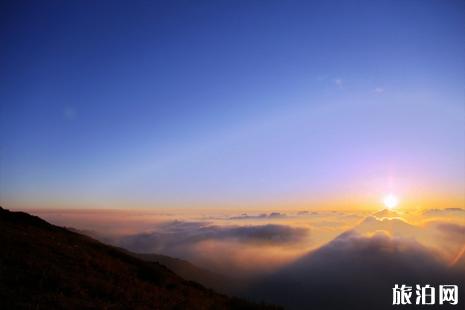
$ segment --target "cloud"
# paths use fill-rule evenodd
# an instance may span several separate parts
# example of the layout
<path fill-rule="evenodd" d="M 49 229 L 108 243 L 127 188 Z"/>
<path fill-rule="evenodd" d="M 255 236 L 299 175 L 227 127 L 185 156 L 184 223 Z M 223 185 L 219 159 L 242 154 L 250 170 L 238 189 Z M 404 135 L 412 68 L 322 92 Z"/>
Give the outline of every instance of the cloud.
<path fill-rule="evenodd" d="M 285 225 L 277 225 L 269 224 L 269 225 L 237 227 L 224 230 L 223 236 L 230 238 L 234 238 L 246 242 L 276 244 L 289 244 L 298 243 L 308 236 L 308 229 L 304 228 L 293 227 Z"/>
<path fill-rule="evenodd" d="M 436 228 L 441 232 L 447 235 L 448 239 L 450 240 L 454 240 L 463 244 L 465 243 L 465 225 L 461 225 L 452 223 L 443 223 L 441 222 L 436 224 Z"/>
<path fill-rule="evenodd" d="M 385 89 L 384 91 L 384 88 L 380 87 L 376 87 L 373 91 L 375 93 L 379 94 L 384 93 Z"/>
<path fill-rule="evenodd" d="M 384 209 L 382 210 L 377 212 L 373 214 L 374 217 L 379 218 L 393 218 L 400 217 L 400 215 L 396 212 L 388 209 Z"/>
<path fill-rule="evenodd" d="M 415 226 L 408 223 L 402 219 L 398 218 L 387 218 L 389 217 L 378 218 L 374 216 L 368 216 L 359 224 L 353 229 L 359 233 L 366 234 L 374 233 L 378 231 L 383 231 L 388 233 L 394 236 L 409 237 L 413 237 L 418 234 L 422 232 L 419 228 Z"/>
<path fill-rule="evenodd" d="M 447 208 L 443 209 L 430 209 L 426 210 L 423 212 L 423 216 L 432 217 L 457 217 L 457 216 L 461 217 L 465 217 L 465 209 L 459 208 Z"/>
<path fill-rule="evenodd" d="M 456 234 L 465 238 L 465 226 L 451 223 L 439 223 L 438 225 L 437 223 L 437 228 L 442 231 L 454 234 Z"/>
<path fill-rule="evenodd" d="M 304 211 L 299 211 L 295 214 L 298 216 L 315 216 L 322 215 L 318 212 L 314 211 L 309 212 L 311 211 L 302 210 Z"/>
<path fill-rule="evenodd" d="M 165 253 L 177 247 L 191 247 L 200 242 L 216 240 L 227 241 L 231 241 L 258 246 L 262 245 L 267 246 L 285 246 L 298 243 L 306 239 L 309 235 L 309 230 L 306 228 L 272 224 L 262 225 L 232 226 L 224 226 L 212 225 L 206 222 L 192 222 L 175 221 L 158 226 L 157 231 L 126 236 L 113 240 L 112 243 L 135 252 L 146 253 Z"/>
<path fill-rule="evenodd" d="M 384 211 L 373 213 L 365 211 L 348 212 L 336 211 L 288 210 L 287 214 L 280 212 L 261 212 L 240 213 L 237 209 L 211 213 L 199 213 L 133 212 L 109 212 L 104 216 L 94 212 L 68 213 L 53 217 L 55 221 L 70 227 L 77 223 L 86 223 L 76 228 L 110 234 L 110 237 L 94 236 L 103 241 L 138 253 L 154 253 L 184 259 L 200 267 L 234 278 L 241 277 L 240 286 L 246 288 L 250 280 L 264 281 L 263 290 L 257 291 L 258 285 L 252 285 L 255 299 L 265 298 L 272 302 L 282 302 L 287 305 L 308 306 L 304 301 L 309 298 L 316 300 L 314 308 L 339 308 L 325 305 L 324 296 L 342 293 L 341 300 L 349 302 L 348 308 L 361 308 L 354 304 L 350 305 L 353 295 L 364 291 L 368 287 L 367 295 L 372 294 L 384 302 L 392 296 L 380 296 L 381 292 L 390 294 L 392 287 L 379 279 L 403 280 L 402 273 L 415 275 L 404 280 L 417 279 L 416 275 L 425 273 L 425 281 L 438 278 L 444 282 L 449 281 L 449 274 L 442 261 L 457 269 L 456 274 L 463 274 L 465 270 L 465 255 L 463 235 L 463 219 L 464 209 L 439 209 L 425 211 L 426 217 L 417 212 L 406 213 Z M 292 288 L 297 292 L 281 292 L 283 287 Z M 273 281 L 283 278 L 282 285 Z M 315 293 L 306 291 L 306 287 L 311 288 Z M 247 294 L 237 290 L 234 294 Z M 348 229 L 352 232 L 339 235 Z M 420 265 L 426 264 L 418 270 L 416 265 Z M 377 301 L 368 301 L 373 305 Z"/>
<path fill-rule="evenodd" d="M 136 253 L 148 253 L 165 255 L 186 260 L 196 265 L 217 273 L 237 277 L 250 277 L 259 273 L 269 272 L 288 262 L 304 252 L 310 242 L 310 232 L 308 228 L 274 224 L 237 226 L 235 225 L 221 226 L 203 222 L 193 222 L 173 221 L 158 226 L 155 231 L 100 240 Z"/>
<path fill-rule="evenodd" d="M 244 213 L 238 216 L 235 216 L 229 217 L 229 219 L 234 220 L 253 219 L 265 219 L 282 218 L 286 217 L 286 214 L 284 213 L 276 212 L 272 212 L 268 214 L 266 213 L 264 213 L 256 215 L 249 215 L 246 213 Z"/>
<path fill-rule="evenodd" d="M 385 234 L 380 233 L 370 237 L 365 237 L 352 231 L 341 235 L 329 243 L 303 257 L 273 274 L 255 283 L 250 289 L 250 297 L 280 304 L 292 309 L 392 309 L 392 288 L 396 283 L 409 285 L 422 284 L 430 284 L 435 285 L 451 283 L 457 284 L 463 288 L 465 275 L 452 272 L 438 257 L 435 253 L 424 247 L 412 239 L 398 238 L 392 238 Z"/>

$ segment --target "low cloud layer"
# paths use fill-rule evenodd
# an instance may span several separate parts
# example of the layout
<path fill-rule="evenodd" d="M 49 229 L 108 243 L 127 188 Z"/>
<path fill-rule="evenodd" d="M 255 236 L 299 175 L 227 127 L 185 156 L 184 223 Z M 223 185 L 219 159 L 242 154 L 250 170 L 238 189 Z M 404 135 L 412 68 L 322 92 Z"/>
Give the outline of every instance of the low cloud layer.
<path fill-rule="evenodd" d="M 191 246 L 196 243 L 209 240 L 224 240 L 234 241 L 251 244 L 258 246 L 263 245 L 268 245 L 283 246 L 295 244 L 303 240 L 309 236 L 309 230 L 305 228 L 273 224 L 264 225 L 232 226 L 220 226 L 202 222 L 189 222 L 175 221 L 173 222 L 160 225 L 156 231 L 148 233 L 143 233 L 124 237 L 115 241 L 118 245 L 133 251 L 145 253 L 154 252 L 162 252 L 168 248 L 179 246 Z"/>
<path fill-rule="evenodd" d="M 84 223 L 88 226 L 77 226 L 78 229 L 92 230 L 100 240 L 140 253 L 155 253 L 186 260 L 198 266 L 240 281 L 227 280 L 228 283 L 240 283 L 239 288 L 231 293 L 285 305 L 291 308 L 374 309 L 391 308 L 391 290 L 394 284 L 459 284 L 464 289 L 465 269 L 465 209 L 450 209 L 435 209 L 420 211 L 405 210 L 369 212 L 317 211 L 296 210 L 283 212 L 258 210 L 246 213 L 235 210 L 227 211 L 181 213 L 177 212 L 162 212 L 152 213 L 143 211 L 105 214 L 98 213 L 72 214 L 73 219 L 61 214 L 53 214 L 55 223 L 62 222 L 71 227 L 73 223 Z"/>
<path fill-rule="evenodd" d="M 461 237 L 462 240 L 465 240 L 465 225 L 461 225 L 450 223 L 438 223 L 437 226 L 437 228 L 441 231 L 446 233 L 455 235 L 459 237 Z"/>
<path fill-rule="evenodd" d="M 105 241 L 137 253 L 156 253 L 181 258 L 211 269 L 216 272 L 232 274 L 248 274 L 274 268 L 275 264 L 282 263 L 288 259 L 289 252 L 301 251 L 301 245 L 310 243 L 310 229 L 303 227 L 296 227 L 288 225 L 269 224 L 261 225 L 232 225 L 220 226 L 205 222 L 172 221 L 158 225 L 154 231 L 126 236 L 109 238 Z M 256 268 L 252 261 L 264 260 L 266 256 L 272 257 L 269 261 L 269 265 Z"/>
<path fill-rule="evenodd" d="M 452 216 L 457 217 L 465 217 L 465 209 L 461 208 L 447 208 L 443 209 L 430 209 L 426 210 L 423 212 L 423 216 L 432 217 L 448 217 Z"/>
<path fill-rule="evenodd" d="M 269 219 L 282 218 L 286 217 L 286 214 L 278 212 L 272 212 L 268 214 L 267 213 L 263 213 L 256 215 L 249 215 L 246 213 L 244 213 L 238 216 L 232 216 L 228 219 L 234 220 L 238 220 L 257 219 Z"/>

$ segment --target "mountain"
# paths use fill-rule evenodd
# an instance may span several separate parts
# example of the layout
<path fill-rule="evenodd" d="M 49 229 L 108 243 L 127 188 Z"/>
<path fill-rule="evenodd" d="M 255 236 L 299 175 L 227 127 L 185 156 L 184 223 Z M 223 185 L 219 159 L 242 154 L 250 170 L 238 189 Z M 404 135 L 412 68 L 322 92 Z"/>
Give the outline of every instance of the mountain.
<path fill-rule="evenodd" d="M 187 261 L 180 259 L 158 254 L 132 254 L 145 261 L 159 263 L 169 268 L 184 279 L 199 283 L 208 288 L 224 293 L 234 291 L 234 287 L 238 280 L 234 281 L 223 275 L 215 273 L 203 268 L 197 266 Z"/>
<path fill-rule="evenodd" d="M 288 309 L 377 309 L 382 310 L 394 309 L 392 305 L 392 288 L 397 284 L 403 284 L 412 286 L 429 284 L 435 287 L 445 284 L 453 284 L 459 286 L 459 304 L 455 306 L 446 304 L 440 306 L 440 309 L 463 309 L 465 292 L 465 271 L 445 265 L 435 254 L 412 239 L 406 238 L 391 237 L 387 234 L 381 233 L 368 237 L 361 235 L 354 231 L 348 231 L 327 244 L 303 256 L 299 259 L 265 278 L 260 280 L 249 288 L 247 294 L 251 297 L 265 300 L 283 305 Z M 413 304 L 411 308 L 403 305 L 403 309 L 425 309 Z M 431 306 L 427 309 L 437 309 Z"/>
<path fill-rule="evenodd" d="M 373 214 L 374 217 L 381 218 L 387 217 L 390 218 L 400 217 L 400 216 L 397 212 L 387 209 L 383 209 Z"/>
<path fill-rule="evenodd" d="M 365 234 L 374 233 L 378 231 L 384 231 L 394 236 L 413 237 L 422 231 L 415 226 L 410 224 L 399 218 L 394 218 L 384 217 L 380 219 L 374 216 L 369 216 L 360 223 L 353 229 L 359 233 Z"/>
<path fill-rule="evenodd" d="M 103 244 L 93 239 L 60 227 L 54 226 L 39 218 L 22 212 L 11 212 L 0 207 L 0 308 L 9 309 L 164 309 L 266 309 L 275 307 L 257 304 L 216 293 L 194 282 L 183 279 L 164 266 L 158 263 L 144 261 L 117 248 Z"/>
<path fill-rule="evenodd" d="M 453 263 L 452 267 L 456 269 L 458 273 L 459 272 L 463 272 L 461 273 L 465 274 L 465 245 L 464 245 L 461 251 L 456 258 Z"/>

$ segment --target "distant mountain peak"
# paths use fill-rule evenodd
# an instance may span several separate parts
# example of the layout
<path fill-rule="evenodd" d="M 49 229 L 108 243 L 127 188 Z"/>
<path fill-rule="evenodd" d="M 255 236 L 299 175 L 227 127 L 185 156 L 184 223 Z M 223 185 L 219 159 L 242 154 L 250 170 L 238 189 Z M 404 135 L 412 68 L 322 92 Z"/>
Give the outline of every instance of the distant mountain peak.
<path fill-rule="evenodd" d="M 399 213 L 396 212 L 388 209 L 383 209 L 371 215 L 378 218 L 390 217 L 388 218 L 399 217 L 400 217 Z"/>

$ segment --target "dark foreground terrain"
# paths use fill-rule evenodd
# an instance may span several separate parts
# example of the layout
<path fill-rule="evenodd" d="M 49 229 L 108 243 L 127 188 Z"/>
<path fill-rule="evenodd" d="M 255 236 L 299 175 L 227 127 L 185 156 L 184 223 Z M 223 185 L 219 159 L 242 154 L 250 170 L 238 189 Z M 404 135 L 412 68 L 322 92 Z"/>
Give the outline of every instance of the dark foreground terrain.
<path fill-rule="evenodd" d="M 101 243 L 90 238 L 63 228 L 52 225 L 37 217 L 21 212 L 11 212 L 0 207 L 0 309 L 268 309 L 273 307 L 251 303 L 243 300 L 216 293 L 194 282 L 184 280 L 159 263 L 145 262 L 118 249 Z"/>

